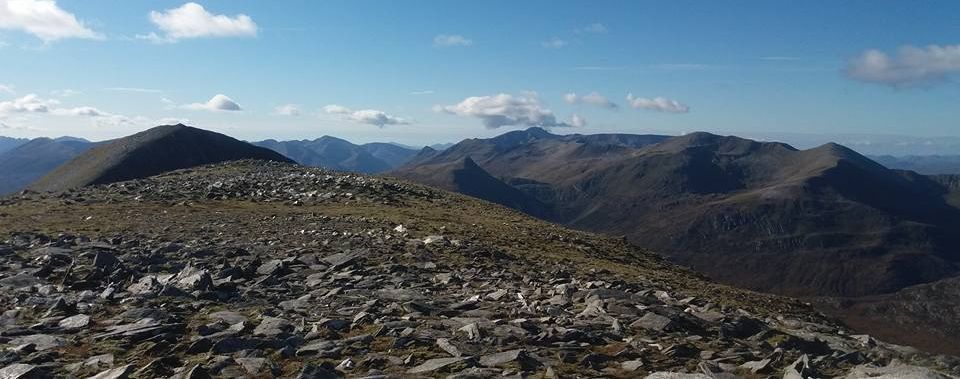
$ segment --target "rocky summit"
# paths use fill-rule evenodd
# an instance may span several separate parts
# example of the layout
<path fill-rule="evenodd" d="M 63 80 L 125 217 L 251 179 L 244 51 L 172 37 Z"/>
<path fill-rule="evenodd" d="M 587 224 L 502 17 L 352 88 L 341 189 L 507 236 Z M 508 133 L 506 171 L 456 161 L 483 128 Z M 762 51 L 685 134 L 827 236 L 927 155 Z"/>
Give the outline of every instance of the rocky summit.
<path fill-rule="evenodd" d="M 143 179 L 42 194 L 27 191 L 0 201 L 0 378 L 117 378 L 292 377 L 301 378 L 484 377 L 815 378 L 830 377 L 947 378 L 960 372 L 960 361 L 953 357 L 931 355 L 852 332 L 796 300 L 717 285 L 620 240 L 565 229 L 477 199 L 396 180 L 341 173 L 283 163 L 247 160 L 203 166 Z"/>

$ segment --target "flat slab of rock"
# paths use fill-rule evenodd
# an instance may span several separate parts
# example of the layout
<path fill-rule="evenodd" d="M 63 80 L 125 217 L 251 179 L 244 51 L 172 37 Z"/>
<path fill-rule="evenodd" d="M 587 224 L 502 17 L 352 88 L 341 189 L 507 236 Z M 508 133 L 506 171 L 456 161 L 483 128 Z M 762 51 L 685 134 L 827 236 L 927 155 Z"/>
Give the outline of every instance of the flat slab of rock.
<path fill-rule="evenodd" d="M 264 317 L 260 324 L 254 329 L 253 334 L 257 336 L 276 337 L 291 333 L 294 329 L 294 325 L 287 320 L 280 318 L 271 317 Z"/>
<path fill-rule="evenodd" d="M 711 379 L 711 377 L 703 374 L 695 373 L 691 374 L 685 373 L 663 372 L 655 372 L 645 377 L 645 379 Z"/>
<path fill-rule="evenodd" d="M 97 374 L 86 379 L 124 379 L 128 378 L 130 374 L 134 372 L 135 368 L 132 364 L 119 367 L 115 368 L 104 371 Z"/>
<path fill-rule="evenodd" d="M 484 366 L 493 367 L 518 361 L 524 358 L 526 354 L 523 349 L 513 350 L 485 355 L 479 359 L 479 363 Z"/>
<path fill-rule="evenodd" d="M 29 344 L 34 344 L 37 351 L 41 351 L 60 347 L 65 345 L 67 341 L 63 338 L 51 335 L 41 334 L 36 334 L 34 335 L 23 336 L 12 339 L 9 344 L 15 346 Z"/>
<path fill-rule="evenodd" d="M 910 365 L 898 362 L 894 362 L 889 365 L 884 367 L 879 367 L 867 365 L 861 365 L 853 368 L 845 378 L 848 379 L 898 379 L 902 378 L 917 379 L 950 379 L 954 378 L 927 368 Z"/>
<path fill-rule="evenodd" d="M 37 366 L 26 364 L 13 364 L 0 369 L 0 379 L 40 379 L 49 377 L 47 371 Z"/>
<path fill-rule="evenodd" d="M 473 358 L 471 357 L 455 357 L 451 358 L 441 358 L 431 359 L 407 371 L 408 374 L 415 374 L 426 373 L 439 370 L 449 366 L 465 362 Z"/>
<path fill-rule="evenodd" d="M 630 327 L 635 328 L 640 328 L 657 331 L 668 331 L 673 326 L 673 322 L 670 318 L 656 314 L 652 312 L 647 312 L 644 316 L 630 324 Z"/>
<path fill-rule="evenodd" d="M 81 314 L 80 314 L 62 319 L 57 325 L 61 328 L 70 330 L 81 329 L 87 327 L 90 323 L 90 316 Z"/>

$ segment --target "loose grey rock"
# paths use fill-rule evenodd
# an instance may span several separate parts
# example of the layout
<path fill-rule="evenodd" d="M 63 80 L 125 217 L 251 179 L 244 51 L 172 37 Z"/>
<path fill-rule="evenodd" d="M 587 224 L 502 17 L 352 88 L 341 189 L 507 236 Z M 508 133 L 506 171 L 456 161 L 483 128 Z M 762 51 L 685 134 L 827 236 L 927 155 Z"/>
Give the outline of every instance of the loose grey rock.
<path fill-rule="evenodd" d="M 439 370 L 449 366 L 468 361 L 472 357 L 454 357 L 452 358 L 441 358 L 431 359 L 407 371 L 408 374 L 417 374 L 430 372 Z"/>
<path fill-rule="evenodd" d="M 13 364 L 0 369 L 0 379 L 38 379 L 47 378 L 48 374 L 46 370 L 35 365 L 23 364 Z"/>
<path fill-rule="evenodd" d="M 695 373 L 691 374 L 687 373 L 661 372 L 654 372 L 645 377 L 645 379 L 711 379 L 711 377 L 703 374 Z"/>
<path fill-rule="evenodd" d="M 450 343 L 448 339 L 444 338 L 439 338 L 435 341 L 439 347 L 454 357 L 461 357 L 462 354 L 457 347 Z"/>
<path fill-rule="evenodd" d="M 917 379 L 954 379 L 957 377 L 951 377 L 928 368 L 910 365 L 895 361 L 885 367 L 880 367 L 869 365 L 862 365 L 855 367 L 846 375 L 845 379 L 898 379 L 902 378 Z"/>
<path fill-rule="evenodd" d="M 32 344 L 37 351 L 42 351 L 57 348 L 65 345 L 66 341 L 64 338 L 56 336 L 43 334 L 35 334 L 15 338 L 8 344 L 16 346 L 21 345 Z"/>
<path fill-rule="evenodd" d="M 87 379 L 126 379 L 136 368 L 132 365 L 125 365 L 123 366 L 107 370 L 90 377 Z"/>
<path fill-rule="evenodd" d="M 263 318 L 260 324 L 253 330 L 253 334 L 257 336 L 273 337 L 274 338 L 280 336 L 287 335 L 294 330 L 294 326 L 287 320 L 268 316 Z"/>
<path fill-rule="evenodd" d="M 672 320 L 670 318 L 656 314 L 652 312 L 647 312 L 644 316 L 630 324 L 630 327 L 635 328 L 642 328 L 657 331 L 667 331 L 674 325 Z"/>
<path fill-rule="evenodd" d="M 58 324 L 59 328 L 70 330 L 81 329 L 87 327 L 90 323 L 90 316 L 82 314 L 78 314 L 73 316 L 62 319 Z"/>
<path fill-rule="evenodd" d="M 481 356 L 479 362 L 481 365 L 489 367 L 494 367 L 509 363 L 518 361 L 524 358 L 526 354 L 525 350 L 521 349 L 507 351 Z"/>

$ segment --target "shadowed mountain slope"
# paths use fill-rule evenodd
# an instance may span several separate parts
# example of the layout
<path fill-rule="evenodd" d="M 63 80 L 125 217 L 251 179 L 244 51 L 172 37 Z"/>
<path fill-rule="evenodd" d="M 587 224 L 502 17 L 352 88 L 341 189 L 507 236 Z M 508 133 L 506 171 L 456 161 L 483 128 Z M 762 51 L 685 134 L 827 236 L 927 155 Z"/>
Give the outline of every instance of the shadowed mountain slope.
<path fill-rule="evenodd" d="M 467 140 L 443 152 L 425 150 L 393 175 L 436 185 L 446 176 L 443 166 L 469 156 L 492 175 L 548 207 L 547 219 L 580 229 L 625 236 L 634 244 L 650 249 L 726 283 L 752 289 L 804 297 L 826 296 L 852 298 L 893 293 L 908 287 L 957 277 L 960 270 L 960 181 L 954 176 L 925 176 L 909 171 L 891 170 L 841 145 L 829 144 L 803 151 L 781 143 L 763 143 L 740 138 L 697 133 L 672 138 L 651 136 L 635 137 L 554 136 L 536 128 L 486 140 Z M 924 343 L 936 340 L 936 335 L 949 332 L 960 320 L 955 314 L 949 317 L 929 317 L 939 324 L 926 324 L 926 335 L 902 342 Z M 879 318 L 873 325 L 861 318 L 858 324 L 892 336 Z M 920 325 L 922 318 L 903 320 L 902 325 Z M 938 345 L 926 343 L 923 348 L 939 350 Z M 901 312 L 907 319 L 914 313 Z"/>
<path fill-rule="evenodd" d="M 407 162 L 417 154 L 417 150 L 412 149 L 400 146 L 390 143 L 374 142 L 360 145 L 363 149 L 375 157 L 388 164 L 391 168 L 395 168 L 401 166 Z"/>
<path fill-rule="evenodd" d="M 419 182 L 427 182 L 436 187 L 457 192 L 513 208 L 538 217 L 548 218 L 548 207 L 536 199 L 492 176 L 477 164 L 469 157 L 465 157 L 457 161 L 430 166 L 422 166 L 406 172 L 405 178 Z"/>
<path fill-rule="evenodd" d="M 628 236 L 631 240 L 724 281 L 755 289 L 798 295 L 858 295 L 891 292 L 907 286 L 955 275 L 958 271 L 955 232 L 960 224 L 960 211 L 944 201 L 944 188 L 928 178 L 888 169 L 841 145 L 829 144 L 802 152 L 782 143 L 763 143 L 740 138 L 697 133 L 672 138 L 657 136 L 556 136 L 539 129 L 513 132 L 487 140 L 467 140 L 441 153 L 423 154 L 394 174 L 432 184 L 427 169 L 470 156 L 488 172 L 551 207 L 552 220 L 579 228 Z"/>
<path fill-rule="evenodd" d="M 22 145 L 30 141 L 29 139 L 23 138 L 15 138 L 0 136 L 0 153 L 5 152 Z"/>
<path fill-rule="evenodd" d="M 275 152 L 243 142 L 221 134 L 194 128 L 180 124 L 160 126 L 126 137 L 104 143 L 86 152 L 54 170 L 29 187 L 41 191 L 56 191 L 95 184 L 101 184 L 146 177 L 173 170 L 192 167 L 204 164 L 241 159 L 257 159 L 290 162 L 290 160 Z"/>
<path fill-rule="evenodd" d="M 24 189 L 31 183 L 42 177 L 57 167 L 79 155 L 94 145 L 93 143 L 83 140 L 64 138 L 53 139 L 47 138 L 37 138 L 0 154 L 0 196 Z"/>

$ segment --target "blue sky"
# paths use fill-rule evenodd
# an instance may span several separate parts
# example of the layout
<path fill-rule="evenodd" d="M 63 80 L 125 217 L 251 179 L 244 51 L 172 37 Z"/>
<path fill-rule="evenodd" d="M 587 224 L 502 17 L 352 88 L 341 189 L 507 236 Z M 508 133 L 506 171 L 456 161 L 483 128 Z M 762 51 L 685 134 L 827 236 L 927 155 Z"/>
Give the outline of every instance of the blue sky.
<path fill-rule="evenodd" d="M 960 136 L 956 114 L 960 99 L 960 27 L 958 2 L 828 1 L 490 1 L 473 3 L 440 1 L 200 1 L 194 4 L 177 1 L 0 0 L 0 136 L 72 135 L 96 139 L 124 136 L 162 122 L 178 120 L 246 139 L 294 139 L 333 135 L 360 142 L 390 140 L 414 145 L 488 136 L 535 125 L 551 127 L 557 132 L 683 133 L 699 130 L 723 133 L 897 134 L 923 136 Z"/>

